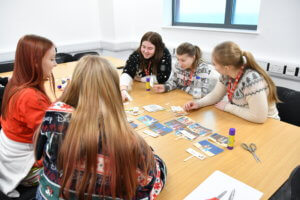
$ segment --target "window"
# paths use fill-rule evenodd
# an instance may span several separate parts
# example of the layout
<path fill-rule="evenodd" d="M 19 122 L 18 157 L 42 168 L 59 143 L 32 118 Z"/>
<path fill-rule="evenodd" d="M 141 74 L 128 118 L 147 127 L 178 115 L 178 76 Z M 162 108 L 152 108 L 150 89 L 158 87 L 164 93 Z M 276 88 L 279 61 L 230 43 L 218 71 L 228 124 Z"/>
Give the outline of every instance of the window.
<path fill-rule="evenodd" d="M 172 0 L 172 25 L 177 26 L 195 26 L 202 27 L 225 28 L 236 29 L 257 30 L 258 15 L 259 15 L 260 0 Z"/>

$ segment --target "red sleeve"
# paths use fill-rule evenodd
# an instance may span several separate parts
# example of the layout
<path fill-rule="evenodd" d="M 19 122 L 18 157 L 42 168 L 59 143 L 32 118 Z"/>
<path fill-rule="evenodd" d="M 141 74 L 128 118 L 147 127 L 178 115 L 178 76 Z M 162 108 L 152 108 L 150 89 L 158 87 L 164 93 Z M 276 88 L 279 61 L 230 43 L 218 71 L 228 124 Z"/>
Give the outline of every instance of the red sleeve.
<path fill-rule="evenodd" d="M 51 102 L 48 99 L 44 94 L 34 89 L 27 89 L 26 91 L 21 94 L 19 99 L 17 103 L 18 105 L 19 120 L 24 123 L 25 123 L 28 128 L 35 130 L 41 123 L 47 109 L 49 107 Z"/>

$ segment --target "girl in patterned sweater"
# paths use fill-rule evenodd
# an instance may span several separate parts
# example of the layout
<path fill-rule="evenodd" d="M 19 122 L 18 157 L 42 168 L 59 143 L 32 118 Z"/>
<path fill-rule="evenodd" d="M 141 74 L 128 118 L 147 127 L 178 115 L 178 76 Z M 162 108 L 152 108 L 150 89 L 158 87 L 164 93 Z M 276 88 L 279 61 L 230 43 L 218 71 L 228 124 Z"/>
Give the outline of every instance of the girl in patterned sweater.
<path fill-rule="evenodd" d="M 199 47 L 188 43 L 183 43 L 177 47 L 176 52 L 176 56 L 178 61 L 175 66 L 173 74 L 169 80 L 164 84 L 153 85 L 154 91 L 158 93 L 167 92 L 178 88 L 179 89 L 183 90 L 189 94 L 193 94 L 194 84 L 195 79 L 196 81 L 196 76 L 200 76 L 202 84 L 201 92 L 203 97 L 204 96 L 211 92 L 215 86 L 219 77 L 219 73 L 211 66 L 202 61 L 202 53 Z"/>
<path fill-rule="evenodd" d="M 124 110 L 119 87 L 119 77 L 117 72 L 106 60 L 99 57 L 89 55 L 80 59 L 74 71 L 71 81 L 58 102 L 55 103 L 47 110 L 36 141 L 36 153 L 37 159 L 44 157 L 44 169 L 40 175 L 40 182 L 36 197 L 38 200 L 45 199 L 51 200 L 64 199 L 147 199 L 155 199 L 165 185 L 166 177 L 166 166 L 160 158 L 152 152 L 151 148 L 142 137 L 133 130 L 128 122 Z"/>
<path fill-rule="evenodd" d="M 222 75 L 213 91 L 204 98 L 196 102 L 194 101 L 187 102 L 184 107 L 187 111 L 200 108 L 206 106 L 216 104 L 215 106 L 219 109 L 231 113 L 249 121 L 257 123 L 264 123 L 268 117 L 272 118 L 279 119 L 278 112 L 276 106 L 276 102 L 279 102 L 277 95 L 275 84 L 265 71 L 258 65 L 250 52 L 242 51 L 241 50 L 238 45 L 232 42 L 225 42 L 216 46 L 213 51 L 212 57 L 212 61 L 217 71 Z M 227 94 L 227 99 L 222 99 Z"/>
<path fill-rule="evenodd" d="M 131 54 L 126 62 L 126 64 L 122 74 L 120 78 L 120 87 L 123 101 L 128 100 L 127 95 L 127 91 L 131 90 L 133 80 L 145 82 L 148 77 L 152 79 L 151 81 L 160 83 L 161 84 L 166 82 L 171 74 L 172 66 L 171 56 L 168 50 L 165 46 L 160 35 L 155 32 L 148 32 L 143 35 L 141 40 L 139 48 Z"/>

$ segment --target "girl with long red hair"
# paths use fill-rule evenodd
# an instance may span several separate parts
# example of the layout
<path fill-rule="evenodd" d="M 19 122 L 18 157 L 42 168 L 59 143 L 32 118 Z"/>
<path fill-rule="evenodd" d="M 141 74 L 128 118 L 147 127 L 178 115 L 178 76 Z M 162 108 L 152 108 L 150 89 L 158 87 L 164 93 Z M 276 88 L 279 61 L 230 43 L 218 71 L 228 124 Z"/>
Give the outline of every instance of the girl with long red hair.
<path fill-rule="evenodd" d="M 37 160 L 44 156 L 44 170 L 40 176 L 40 183 L 37 193 L 36 199 L 100 199 L 104 198 L 111 199 L 155 199 L 165 185 L 166 177 L 166 167 L 163 161 L 153 153 L 149 145 L 131 127 L 127 120 L 123 105 L 119 88 L 119 77 L 117 72 L 104 58 L 89 55 L 80 59 L 72 76 L 72 80 L 68 85 L 58 102 L 54 103 L 47 111 L 36 140 L 36 152 Z"/>
<path fill-rule="evenodd" d="M 6 87 L 4 94 L 2 105 L 2 110 L 1 123 L 2 127 L 0 135 L 0 190 L 5 194 L 11 197 L 18 197 L 19 193 L 15 189 L 20 183 L 27 186 L 30 186 L 38 183 L 38 174 L 39 168 L 32 168 L 35 162 L 33 146 L 33 136 L 35 131 L 42 121 L 46 110 L 51 104 L 51 102 L 45 91 L 44 84 L 49 77 L 52 81 L 52 86 L 54 89 L 52 70 L 56 65 L 55 57 L 56 53 L 54 44 L 46 38 L 34 35 L 25 35 L 18 41 L 15 57 L 14 69 L 13 74 Z"/>

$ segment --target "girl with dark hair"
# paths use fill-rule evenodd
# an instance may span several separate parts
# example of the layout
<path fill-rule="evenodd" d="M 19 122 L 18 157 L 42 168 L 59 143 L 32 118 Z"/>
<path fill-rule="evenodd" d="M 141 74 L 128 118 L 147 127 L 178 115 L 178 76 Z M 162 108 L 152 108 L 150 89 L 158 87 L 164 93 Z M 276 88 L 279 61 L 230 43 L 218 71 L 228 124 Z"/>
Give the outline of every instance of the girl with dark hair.
<path fill-rule="evenodd" d="M 14 189 L 20 184 L 28 186 L 34 185 L 38 183 L 38 176 L 39 166 L 34 157 L 33 144 L 33 135 L 43 118 L 46 110 L 51 104 L 50 99 L 45 92 L 44 84 L 47 79 L 52 80 L 52 88 L 54 88 L 52 70 L 56 65 L 55 57 L 56 53 L 54 44 L 46 38 L 34 35 L 26 35 L 19 40 L 16 51 L 15 58 L 14 69 L 13 74 L 6 87 L 4 94 L 2 105 L 2 111 L 1 122 L 2 128 L 0 134 L 0 190 L 5 194 L 11 197 L 18 197 L 19 193 Z"/>
<path fill-rule="evenodd" d="M 133 80 L 145 82 L 147 77 L 151 77 L 153 80 L 153 82 L 157 82 L 161 84 L 166 82 L 171 74 L 172 66 L 171 56 L 168 50 L 165 46 L 160 35 L 155 32 L 148 32 L 144 34 L 141 40 L 139 48 L 131 54 L 126 62 L 126 64 L 122 74 L 120 78 L 120 86 L 122 93 L 122 100 L 125 101 L 127 100 L 126 92 L 130 90 L 133 82 Z"/>
<path fill-rule="evenodd" d="M 189 94 L 193 93 L 194 86 L 194 82 L 197 76 L 199 76 L 202 83 L 201 91 L 202 97 L 206 95 L 213 90 L 217 81 L 219 77 L 219 73 L 215 71 L 213 67 L 209 65 L 202 60 L 202 53 L 199 47 L 188 43 L 183 43 L 177 47 L 176 52 L 176 56 L 178 61 L 175 66 L 173 74 L 169 80 L 164 84 L 153 85 L 154 91 L 159 93 L 166 92 L 173 90 L 177 88 L 183 90 Z"/>
<path fill-rule="evenodd" d="M 212 54 L 212 61 L 217 71 L 222 75 L 213 91 L 210 94 L 196 102 L 192 101 L 185 104 L 185 110 L 190 111 L 188 110 L 197 109 L 206 106 L 216 104 L 215 106 L 219 109 L 231 113 L 249 121 L 257 123 L 264 123 L 268 117 L 276 119 L 279 119 L 278 111 L 276 107 L 276 102 L 279 102 L 276 90 L 276 86 L 268 74 L 259 66 L 250 52 L 244 51 L 241 50 L 238 45 L 232 42 L 223 42 L 215 47 Z M 224 96 L 228 96 L 226 100 L 222 100 Z"/>

